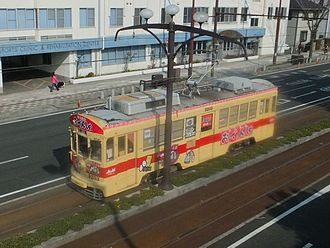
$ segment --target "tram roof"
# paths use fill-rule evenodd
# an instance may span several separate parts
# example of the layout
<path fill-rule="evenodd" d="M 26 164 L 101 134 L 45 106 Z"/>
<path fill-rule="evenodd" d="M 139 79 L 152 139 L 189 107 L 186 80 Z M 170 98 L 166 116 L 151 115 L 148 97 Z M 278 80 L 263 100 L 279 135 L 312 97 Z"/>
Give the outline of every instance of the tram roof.
<path fill-rule="evenodd" d="M 215 79 L 213 78 L 209 79 L 207 84 L 202 84 L 206 87 L 200 88 L 200 96 L 196 92 L 192 98 L 182 95 L 179 96 L 179 104 L 173 106 L 173 112 L 179 112 L 189 110 L 203 106 L 212 105 L 224 101 L 238 99 L 271 90 L 275 90 L 277 88 L 270 82 L 263 79 L 249 79 L 238 77 L 228 77 L 221 79 Z M 160 108 L 153 108 L 144 112 L 130 115 L 128 115 L 112 109 L 103 109 L 93 110 L 85 113 L 108 123 L 108 128 L 123 125 L 142 120 L 152 118 L 155 116 L 160 116 L 165 115 L 166 108 L 165 106 Z M 126 97 L 127 95 L 124 96 L 116 96 L 112 98 L 128 99 L 126 101 L 131 101 L 130 97 Z M 129 96 L 136 94 L 141 95 L 141 92 L 130 93 Z M 154 93 L 148 91 L 144 91 L 149 95 Z M 242 89 L 238 85 L 247 86 Z M 234 86 L 229 84 L 233 82 Z M 157 90 L 155 91 L 159 92 L 161 91 Z"/>

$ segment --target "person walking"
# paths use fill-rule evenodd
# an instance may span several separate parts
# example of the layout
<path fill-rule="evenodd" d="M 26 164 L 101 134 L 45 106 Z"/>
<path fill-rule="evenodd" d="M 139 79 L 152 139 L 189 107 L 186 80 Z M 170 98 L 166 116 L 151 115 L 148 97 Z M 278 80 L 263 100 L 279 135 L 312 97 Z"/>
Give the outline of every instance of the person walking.
<path fill-rule="evenodd" d="M 299 55 L 302 51 L 303 50 L 303 46 L 301 42 L 300 42 L 298 46 L 298 53 Z"/>
<path fill-rule="evenodd" d="M 56 72 L 53 72 L 51 78 L 51 85 L 49 86 L 50 90 L 51 93 L 55 88 L 57 91 L 59 90 L 58 83 L 59 82 L 55 73 Z"/>
<path fill-rule="evenodd" d="M 324 54 L 327 54 L 328 50 L 328 46 L 327 43 L 325 43 L 323 49 Z"/>

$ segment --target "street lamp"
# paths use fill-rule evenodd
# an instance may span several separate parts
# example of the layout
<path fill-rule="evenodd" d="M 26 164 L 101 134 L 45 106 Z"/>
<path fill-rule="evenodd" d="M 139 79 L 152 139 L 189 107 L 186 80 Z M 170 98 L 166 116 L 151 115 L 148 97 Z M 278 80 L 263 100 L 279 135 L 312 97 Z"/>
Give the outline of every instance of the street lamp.
<path fill-rule="evenodd" d="M 143 29 L 153 36 L 158 42 L 164 50 L 168 60 L 167 67 L 167 80 L 166 101 L 165 132 L 164 157 L 163 178 L 159 185 L 159 187 L 165 190 L 169 190 L 173 188 L 173 186 L 170 181 L 171 151 L 172 125 L 172 102 L 173 92 L 174 70 L 174 60 L 179 50 L 183 48 L 187 43 L 196 38 L 203 36 L 209 36 L 218 39 L 237 44 L 244 50 L 246 60 L 247 58 L 247 54 L 245 46 L 239 41 L 233 38 L 222 36 L 216 33 L 201 28 L 203 22 L 207 21 L 208 16 L 207 13 L 195 13 L 194 20 L 200 24 L 200 27 L 198 28 L 174 24 L 173 18 L 179 11 L 179 6 L 171 4 L 166 7 L 165 12 L 172 18 L 168 24 L 151 24 L 147 22 L 153 15 L 152 11 L 148 9 L 143 9 L 139 15 L 147 21 L 143 24 L 130 26 L 118 29 L 115 35 L 115 42 L 117 39 L 119 32 L 127 30 Z M 195 36 L 185 41 L 174 52 L 175 42 L 175 31 L 190 32 L 197 34 Z M 168 31 L 168 46 L 167 48 L 157 35 L 149 29 L 160 29 Z"/>

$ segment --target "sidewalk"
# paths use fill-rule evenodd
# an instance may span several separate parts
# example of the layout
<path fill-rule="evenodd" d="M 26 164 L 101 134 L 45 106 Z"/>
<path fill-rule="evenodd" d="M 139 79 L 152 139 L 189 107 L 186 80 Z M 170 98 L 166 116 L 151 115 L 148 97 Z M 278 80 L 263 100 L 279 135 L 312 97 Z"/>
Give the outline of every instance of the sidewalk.
<path fill-rule="evenodd" d="M 133 72 L 90 78 L 93 82 L 84 83 L 68 84 L 59 91 L 49 92 L 48 87 L 26 91 L 20 91 L 18 88 L 16 93 L 6 94 L 6 91 L 0 95 L 0 123 L 11 121 L 19 119 L 33 117 L 42 114 L 47 114 L 62 111 L 75 109 L 79 106 L 82 108 L 91 105 L 105 103 L 106 99 L 109 95 L 126 93 L 134 90 L 138 90 L 140 79 L 148 80 L 151 79 L 151 75 L 156 73 L 147 74 L 143 74 L 141 72 L 134 72 L 138 75 L 131 75 Z M 252 58 L 247 61 L 221 61 L 215 67 L 215 77 L 221 77 L 235 75 L 242 75 L 246 74 L 252 76 L 259 72 L 261 68 L 265 68 L 272 65 L 272 56 L 264 56 L 266 57 Z M 204 74 L 206 63 L 194 64 L 193 75 Z M 277 65 L 285 63 L 291 55 L 277 56 Z M 187 67 L 181 70 L 181 77 L 187 77 Z M 166 75 L 166 71 L 161 72 L 156 72 Z"/>

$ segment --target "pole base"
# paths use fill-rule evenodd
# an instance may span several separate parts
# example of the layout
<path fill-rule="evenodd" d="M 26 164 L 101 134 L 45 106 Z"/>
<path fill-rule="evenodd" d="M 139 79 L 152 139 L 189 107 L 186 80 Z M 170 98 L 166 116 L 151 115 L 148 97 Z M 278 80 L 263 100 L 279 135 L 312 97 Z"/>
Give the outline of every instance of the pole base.
<path fill-rule="evenodd" d="M 174 188 L 171 182 L 163 180 L 159 183 L 158 187 L 163 190 L 168 191 L 172 190 Z"/>

